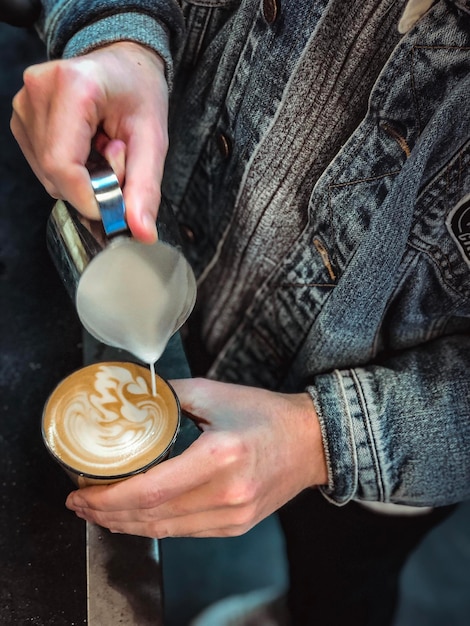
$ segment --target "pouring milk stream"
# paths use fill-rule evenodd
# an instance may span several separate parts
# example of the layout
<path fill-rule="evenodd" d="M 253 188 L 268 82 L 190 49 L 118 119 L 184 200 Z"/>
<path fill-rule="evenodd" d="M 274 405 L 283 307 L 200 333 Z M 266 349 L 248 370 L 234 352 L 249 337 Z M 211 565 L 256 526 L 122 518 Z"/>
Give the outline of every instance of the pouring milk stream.
<path fill-rule="evenodd" d="M 196 282 L 192 270 L 177 244 L 173 217 L 164 201 L 160 207 L 157 225 L 159 240 L 150 245 L 139 242 L 131 237 L 126 222 L 123 196 L 116 176 L 106 160 L 98 154 L 93 152 L 87 165 L 102 221 L 94 223 L 84 219 L 68 204 L 58 200 L 48 221 L 48 246 L 52 257 L 66 287 L 75 302 L 78 315 L 85 329 L 102 343 L 126 350 L 151 367 L 153 391 L 156 396 L 155 379 L 155 363 L 161 356 L 170 338 L 187 319 L 193 308 L 196 296 Z M 162 236 L 174 241 L 162 241 Z"/>

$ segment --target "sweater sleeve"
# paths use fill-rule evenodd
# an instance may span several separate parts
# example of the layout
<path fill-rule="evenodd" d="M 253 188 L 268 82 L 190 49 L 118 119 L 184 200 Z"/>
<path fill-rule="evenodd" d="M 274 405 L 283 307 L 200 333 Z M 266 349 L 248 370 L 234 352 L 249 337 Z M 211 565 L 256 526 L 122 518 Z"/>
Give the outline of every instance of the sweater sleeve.
<path fill-rule="evenodd" d="M 173 72 L 172 54 L 181 42 L 183 34 L 183 19 L 178 3 L 174 0 L 135 0 L 131 1 L 101 0 L 44 0 L 43 10 L 37 25 L 38 30 L 47 47 L 49 58 L 67 58 L 84 54 L 98 47 L 119 41 L 133 41 L 151 48 L 163 58 L 166 66 L 167 79 L 171 87 Z"/>

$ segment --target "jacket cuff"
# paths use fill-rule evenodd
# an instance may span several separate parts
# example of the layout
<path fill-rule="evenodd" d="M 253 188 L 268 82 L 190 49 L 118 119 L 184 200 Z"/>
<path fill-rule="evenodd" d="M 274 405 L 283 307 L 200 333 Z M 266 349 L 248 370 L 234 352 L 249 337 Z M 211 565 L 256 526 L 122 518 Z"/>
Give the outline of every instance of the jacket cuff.
<path fill-rule="evenodd" d="M 377 452 L 370 428 L 370 421 L 365 400 L 357 374 L 355 370 L 335 371 L 330 374 L 315 377 L 315 385 L 307 388 L 316 408 L 322 433 L 329 478 L 328 486 L 319 487 L 324 496 L 334 504 L 343 505 L 353 499 L 381 502 L 387 500 L 383 487 Z"/>
<path fill-rule="evenodd" d="M 173 79 L 173 64 L 170 49 L 169 34 L 163 25 L 148 15 L 132 13 L 120 13 L 96 21 L 86 26 L 73 35 L 66 45 L 63 52 L 63 58 L 69 58 L 82 55 L 105 45 L 122 41 L 131 41 L 153 49 L 164 60 L 167 83 L 171 90 Z"/>

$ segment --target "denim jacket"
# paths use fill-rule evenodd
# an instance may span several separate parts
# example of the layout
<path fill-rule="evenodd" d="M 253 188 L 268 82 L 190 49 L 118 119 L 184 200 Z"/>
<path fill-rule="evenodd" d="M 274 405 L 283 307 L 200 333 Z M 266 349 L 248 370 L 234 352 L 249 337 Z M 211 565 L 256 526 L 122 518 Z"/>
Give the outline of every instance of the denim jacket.
<path fill-rule="evenodd" d="M 396 26 L 406 3 L 389 0 L 282 0 L 122 0 L 46 0 L 40 27 L 51 57 L 71 57 L 116 39 L 130 39 L 154 48 L 165 60 L 171 90 L 170 145 L 164 184 L 187 240 L 187 253 L 199 278 L 197 317 L 203 343 L 212 362 L 208 375 L 218 379 L 292 392 L 308 390 L 319 413 L 329 471 L 329 484 L 321 491 L 337 505 L 352 499 L 422 506 L 448 504 L 470 497 L 470 0 L 438 0 L 403 37 Z"/>

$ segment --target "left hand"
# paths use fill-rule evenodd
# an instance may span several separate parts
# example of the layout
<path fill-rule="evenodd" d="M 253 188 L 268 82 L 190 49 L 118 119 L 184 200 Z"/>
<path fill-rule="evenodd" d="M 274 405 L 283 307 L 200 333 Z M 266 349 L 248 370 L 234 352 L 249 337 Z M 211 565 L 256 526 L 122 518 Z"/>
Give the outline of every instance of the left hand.
<path fill-rule="evenodd" d="M 285 394 L 202 379 L 172 381 L 182 407 L 201 420 L 202 435 L 183 453 L 156 466 L 145 473 L 113 485 L 88 487 L 71 493 L 66 503 L 78 516 L 116 532 L 159 538 L 174 536 L 213 537 L 243 534 L 303 490 L 327 482 L 327 472 L 319 424 L 311 398 L 307 393 Z"/>

